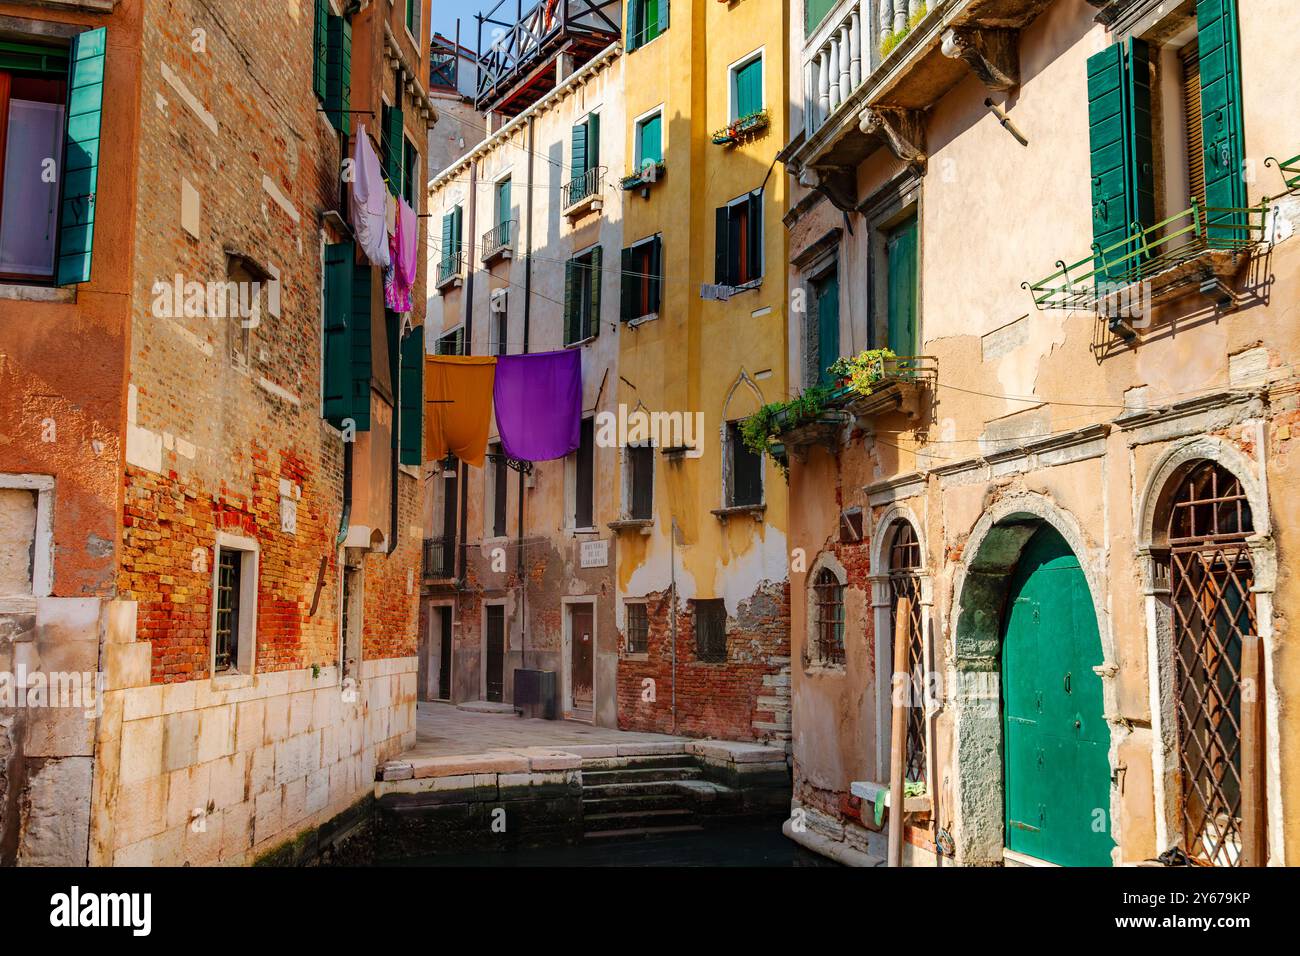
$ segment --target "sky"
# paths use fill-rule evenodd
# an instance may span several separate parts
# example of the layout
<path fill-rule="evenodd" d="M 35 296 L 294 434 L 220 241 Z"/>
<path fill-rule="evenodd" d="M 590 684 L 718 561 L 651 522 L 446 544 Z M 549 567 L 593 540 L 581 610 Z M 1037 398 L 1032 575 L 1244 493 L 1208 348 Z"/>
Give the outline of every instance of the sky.
<path fill-rule="evenodd" d="M 475 48 L 477 35 L 476 24 L 473 18 L 475 14 L 492 8 L 497 0 L 432 0 L 432 30 L 454 39 L 457 17 L 461 17 L 462 43 L 471 48 Z M 505 0 L 512 16 L 516 9 L 515 0 Z M 533 6 L 533 0 L 525 0 L 525 9 Z"/>

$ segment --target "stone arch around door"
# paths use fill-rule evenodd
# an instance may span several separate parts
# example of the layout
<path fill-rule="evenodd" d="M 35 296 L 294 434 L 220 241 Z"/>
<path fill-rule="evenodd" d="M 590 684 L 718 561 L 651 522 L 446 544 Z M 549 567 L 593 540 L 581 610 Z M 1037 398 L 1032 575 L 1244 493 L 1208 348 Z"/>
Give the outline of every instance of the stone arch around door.
<path fill-rule="evenodd" d="M 1277 667 L 1274 616 L 1274 595 L 1277 583 L 1277 557 L 1266 488 L 1259 465 L 1231 442 L 1218 436 L 1199 436 L 1174 444 L 1154 463 L 1146 479 L 1136 515 L 1135 537 L 1145 603 L 1152 722 L 1155 825 L 1158 852 L 1180 842 L 1180 791 L 1175 692 L 1174 634 L 1169 573 L 1163 558 L 1169 505 L 1187 473 L 1199 464 L 1211 461 L 1239 480 L 1253 519 L 1253 533 L 1245 540 L 1252 566 L 1257 630 L 1263 646 L 1265 710 L 1264 719 L 1266 830 L 1270 865 L 1286 865 L 1284 835 L 1284 794 L 1281 784 L 1278 731 L 1281 706 L 1276 680 Z"/>
<path fill-rule="evenodd" d="M 1106 602 L 1107 581 L 1100 551 L 1089 547 L 1077 519 L 1043 494 L 1024 492 L 1000 499 L 981 516 L 972 530 L 954 580 L 946 699 L 953 710 L 952 792 L 954 805 L 950 810 L 956 859 L 961 865 L 1000 864 L 1004 859 L 1004 781 L 1000 678 L 1002 631 L 1006 598 L 1022 552 L 1040 529 L 1047 525 L 1060 534 L 1079 561 L 1094 606 L 1103 659 L 1097 671 L 1101 678 L 1104 718 L 1109 730 L 1109 762 L 1113 768 L 1118 744 L 1125 731 L 1117 720 L 1116 654 Z M 1117 846 L 1122 843 L 1117 792 L 1110 788 L 1110 833 Z"/>

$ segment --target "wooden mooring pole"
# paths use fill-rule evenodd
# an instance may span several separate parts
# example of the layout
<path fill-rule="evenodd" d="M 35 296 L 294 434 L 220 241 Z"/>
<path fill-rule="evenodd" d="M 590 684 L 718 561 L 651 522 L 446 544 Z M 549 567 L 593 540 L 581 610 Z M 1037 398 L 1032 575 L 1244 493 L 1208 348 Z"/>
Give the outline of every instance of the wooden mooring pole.
<path fill-rule="evenodd" d="M 911 598 L 903 597 L 897 602 L 894 638 L 894 659 L 891 684 L 892 714 L 890 761 L 890 791 L 888 849 L 888 866 L 901 868 L 904 821 L 905 789 L 904 784 L 908 713 L 910 697 L 914 690 L 911 685 L 909 662 L 909 624 L 911 617 Z M 906 693 L 901 693 L 899 685 L 900 674 L 907 682 Z"/>

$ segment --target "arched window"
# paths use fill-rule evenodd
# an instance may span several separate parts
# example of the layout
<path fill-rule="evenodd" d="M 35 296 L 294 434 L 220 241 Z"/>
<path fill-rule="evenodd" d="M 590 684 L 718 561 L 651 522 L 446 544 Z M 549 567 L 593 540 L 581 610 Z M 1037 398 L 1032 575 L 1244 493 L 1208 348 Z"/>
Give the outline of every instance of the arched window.
<path fill-rule="evenodd" d="M 905 597 L 911 602 L 908 620 L 908 654 L 911 697 L 908 720 L 906 760 L 906 780 L 923 782 L 926 778 L 926 744 L 924 699 L 926 676 L 919 572 L 922 566 L 920 543 L 910 521 L 898 521 L 891 533 L 888 554 L 891 597 L 890 626 L 891 641 L 895 632 L 901 599 Z"/>
<path fill-rule="evenodd" d="M 1247 848 L 1264 846 L 1262 714 L 1263 659 L 1259 644 L 1254 593 L 1255 574 L 1247 539 L 1254 532 L 1253 515 L 1240 479 L 1218 464 L 1204 459 L 1186 469 L 1165 501 L 1166 537 L 1174 669 L 1174 704 L 1180 785 L 1179 818 L 1185 852 L 1211 865 L 1234 866 L 1253 861 Z"/>
<path fill-rule="evenodd" d="M 844 603 L 844 586 L 831 568 L 821 568 L 814 580 L 815 612 L 815 657 L 821 664 L 843 664 L 845 660 L 844 629 L 845 618 Z"/>

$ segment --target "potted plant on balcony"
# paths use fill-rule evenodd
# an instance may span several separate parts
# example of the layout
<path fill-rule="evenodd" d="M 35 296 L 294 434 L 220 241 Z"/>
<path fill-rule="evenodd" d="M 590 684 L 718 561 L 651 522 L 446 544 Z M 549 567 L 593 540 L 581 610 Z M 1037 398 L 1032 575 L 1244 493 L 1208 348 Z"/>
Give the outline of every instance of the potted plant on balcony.
<path fill-rule="evenodd" d="M 761 110 L 735 120 L 727 126 L 713 134 L 712 141 L 715 145 L 734 146 L 756 135 L 768 127 L 770 123 L 770 118 L 767 110 Z"/>
<path fill-rule="evenodd" d="M 657 162 L 648 162 L 635 173 L 622 178 L 620 185 L 625 192 L 648 187 L 657 182 L 664 174 L 666 170 L 666 162 L 661 161 Z"/>
<path fill-rule="evenodd" d="M 911 32 L 928 14 L 927 5 L 923 3 L 914 14 L 908 18 L 902 29 L 885 35 L 880 42 L 880 52 L 882 59 L 888 57 L 891 52 L 898 47 Z"/>

